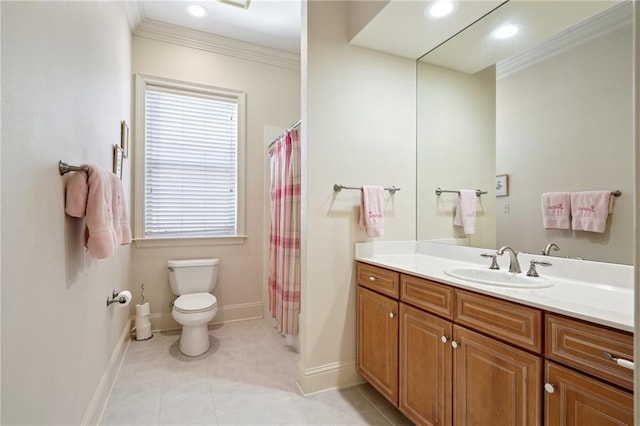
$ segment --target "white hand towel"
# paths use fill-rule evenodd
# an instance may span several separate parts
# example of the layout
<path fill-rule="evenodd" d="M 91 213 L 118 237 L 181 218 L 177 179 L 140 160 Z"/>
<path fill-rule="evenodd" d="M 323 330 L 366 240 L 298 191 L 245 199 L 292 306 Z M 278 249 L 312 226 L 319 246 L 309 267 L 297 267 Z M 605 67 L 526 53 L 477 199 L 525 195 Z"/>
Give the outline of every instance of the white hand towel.
<path fill-rule="evenodd" d="M 571 224 L 570 220 L 571 206 L 571 194 L 568 192 L 553 192 L 549 193 L 543 193 L 541 197 L 542 210 L 543 226 L 546 229 L 570 229 Z"/>
<path fill-rule="evenodd" d="M 477 198 L 475 190 L 460 190 L 460 193 L 457 206 L 455 210 L 454 225 L 463 227 L 465 234 L 469 235 L 474 234 L 475 230 L 476 214 L 476 200 Z"/>
<path fill-rule="evenodd" d="M 572 225 L 574 230 L 604 233 L 606 228 L 606 223 L 608 215 L 613 212 L 613 196 L 610 191 L 586 191 L 571 193 L 571 203 Z"/>
<path fill-rule="evenodd" d="M 365 230 L 368 237 L 382 237 L 384 233 L 384 220 L 383 215 L 384 207 L 384 203 L 383 199 L 384 191 L 383 187 L 379 186 L 362 186 L 361 197 L 360 211 L 359 226 Z"/>

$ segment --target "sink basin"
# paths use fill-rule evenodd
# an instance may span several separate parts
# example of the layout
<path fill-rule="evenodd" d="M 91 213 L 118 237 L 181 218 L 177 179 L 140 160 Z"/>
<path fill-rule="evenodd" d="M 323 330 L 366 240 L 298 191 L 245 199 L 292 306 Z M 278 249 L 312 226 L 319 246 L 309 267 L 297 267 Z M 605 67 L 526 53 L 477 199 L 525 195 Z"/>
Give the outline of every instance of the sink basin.
<path fill-rule="evenodd" d="M 501 270 L 493 270 L 480 268 L 466 267 L 448 269 L 443 272 L 450 277 L 477 283 L 505 287 L 525 289 L 543 288 L 553 286 L 552 282 L 542 277 L 531 277 L 527 276 L 523 273 L 516 274 Z"/>

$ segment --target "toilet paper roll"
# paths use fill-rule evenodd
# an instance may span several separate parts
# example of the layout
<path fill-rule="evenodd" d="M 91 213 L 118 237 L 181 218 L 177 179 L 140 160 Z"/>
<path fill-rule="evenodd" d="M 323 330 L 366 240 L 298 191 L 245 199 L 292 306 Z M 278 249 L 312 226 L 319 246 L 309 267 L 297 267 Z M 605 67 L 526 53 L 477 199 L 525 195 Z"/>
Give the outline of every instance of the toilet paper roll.
<path fill-rule="evenodd" d="M 124 303 L 119 303 L 120 306 L 127 306 L 130 302 L 132 298 L 132 294 L 129 291 L 125 290 L 123 291 L 122 291 L 117 295 L 116 299 L 119 300 L 122 298 L 126 299 Z"/>
<path fill-rule="evenodd" d="M 137 325 L 136 330 L 136 340 L 146 340 L 150 338 L 151 336 L 151 324 L 146 324 L 139 327 Z"/>
<path fill-rule="evenodd" d="M 150 306 L 149 302 L 145 302 L 145 303 L 136 305 L 136 316 L 140 317 L 145 316 L 149 316 L 150 314 Z"/>

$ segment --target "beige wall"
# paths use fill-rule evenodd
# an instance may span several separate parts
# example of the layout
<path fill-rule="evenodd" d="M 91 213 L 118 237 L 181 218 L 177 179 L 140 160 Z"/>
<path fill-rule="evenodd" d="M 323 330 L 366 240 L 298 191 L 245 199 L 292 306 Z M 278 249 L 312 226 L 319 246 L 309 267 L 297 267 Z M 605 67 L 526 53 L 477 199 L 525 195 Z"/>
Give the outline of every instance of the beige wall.
<path fill-rule="evenodd" d="M 417 239 L 422 240 L 465 237 L 462 227 L 454 226 L 453 219 L 458 198 L 455 194 L 445 193 L 438 197 L 434 194 L 437 187 L 450 190 L 467 189 L 480 189 L 489 193 L 480 197 L 477 202 L 475 234 L 469 235 L 470 245 L 478 247 L 494 247 L 496 231 L 495 170 L 495 67 L 491 67 L 472 75 L 418 61 L 417 77 L 418 81 L 417 136 Z"/>
<path fill-rule="evenodd" d="M 355 308 L 354 243 L 368 241 L 365 233 L 357 226 L 360 193 L 356 191 L 332 192 L 334 183 L 356 186 L 365 184 L 396 185 L 403 189 L 392 198 L 385 194 L 385 240 L 415 239 L 415 61 L 349 45 L 347 29 L 347 2 L 308 2 L 303 8 L 303 77 L 307 90 L 303 95 L 303 185 L 303 273 L 301 330 L 301 357 L 298 375 L 299 382 L 306 393 L 359 380 L 355 372 Z"/>
<path fill-rule="evenodd" d="M 137 295 L 141 283 L 145 283 L 145 298 L 151 305 L 153 328 L 172 328 L 178 326 L 172 319 L 169 304 L 175 297 L 170 290 L 166 266 L 167 259 L 215 257 L 220 259 L 218 286 L 214 292 L 221 310 L 213 322 L 238 318 L 263 316 L 263 260 L 268 248 L 264 219 L 269 210 L 268 199 L 264 197 L 264 182 L 269 179 L 267 152 L 264 140 L 265 128 L 279 127 L 287 128 L 300 118 L 300 71 L 256 62 L 136 36 L 133 40 L 133 74 L 137 73 L 244 91 L 247 95 L 246 212 L 246 233 L 248 237 L 243 244 L 231 245 L 156 248 L 133 247 L 133 283 Z"/>
<path fill-rule="evenodd" d="M 497 172 L 509 174 L 509 196 L 498 200 L 498 244 L 538 253 L 550 242 L 556 242 L 562 249 L 554 255 L 572 256 L 617 263 L 633 264 L 633 150 L 632 29 L 630 24 L 622 28 L 531 66 L 497 81 Z M 615 200 L 615 212 L 610 216 L 605 234 L 565 230 L 544 230 L 542 226 L 540 199 L 542 192 L 594 190 L 600 189 L 622 190 L 623 195 Z M 509 213 L 501 213 L 504 204 L 509 204 Z"/>
<path fill-rule="evenodd" d="M 112 145 L 119 142 L 121 119 L 130 122 L 131 84 L 131 36 L 122 4 L 113 2 L 2 2 L 2 386 L 2 424 L 79 424 L 83 419 L 128 320 L 128 310 L 114 306 L 106 308 L 105 301 L 112 291 L 129 288 L 130 247 L 123 246 L 114 258 L 97 261 L 84 253 L 82 221 L 64 216 L 64 178 L 58 175 L 57 162 L 63 160 L 72 164 L 91 162 L 107 169 L 112 168 Z M 129 192 L 131 163 L 125 162 L 124 189 Z"/>

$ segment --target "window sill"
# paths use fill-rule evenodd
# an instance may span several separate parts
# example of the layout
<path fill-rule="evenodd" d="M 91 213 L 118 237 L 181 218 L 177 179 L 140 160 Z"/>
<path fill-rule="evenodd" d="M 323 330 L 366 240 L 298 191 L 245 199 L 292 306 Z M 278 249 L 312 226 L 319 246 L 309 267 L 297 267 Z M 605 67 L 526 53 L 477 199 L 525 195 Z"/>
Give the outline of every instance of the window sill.
<path fill-rule="evenodd" d="M 174 247 L 214 246 L 225 245 L 242 245 L 248 237 L 247 235 L 238 235 L 240 236 L 226 237 L 201 237 L 179 238 L 137 238 L 133 240 L 136 248 L 151 248 Z"/>

